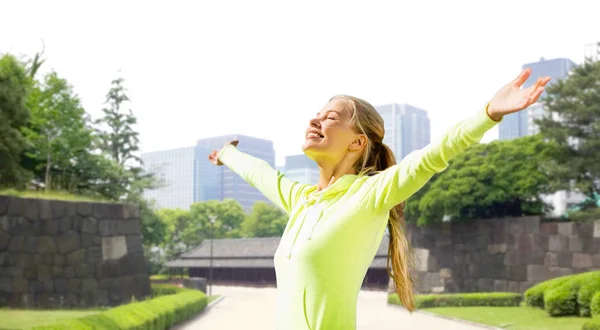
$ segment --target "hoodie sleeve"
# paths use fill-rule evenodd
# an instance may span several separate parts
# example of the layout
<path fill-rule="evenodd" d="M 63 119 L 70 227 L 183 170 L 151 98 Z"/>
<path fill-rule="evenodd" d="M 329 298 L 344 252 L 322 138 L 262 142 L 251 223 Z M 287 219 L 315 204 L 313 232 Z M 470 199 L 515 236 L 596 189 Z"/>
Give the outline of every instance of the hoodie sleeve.
<path fill-rule="evenodd" d="M 288 214 L 299 199 L 302 191 L 307 185 L 302 184 L 288 179 L 279 172 L 271 167 L 267 162 L 242 152 L 234 146 L 229 144 L 223 147 L 218 156 L 219 160 L 234 172 L 239 175 L 252 186 L 256 188 L 273 203 L 281 208 Z"/>
<path fill-rule="evenodd" d="M 500 122 L 496 122 L 489 117 L 486 107 L 469 118 L 460 122 L 447 131 L 439 142 L 431 144 L 420 150 L 414 151 L 397 164 L 369 178 L 365 182 L 367 187 L 364 200 L 366 207 L 373 207 L 378 210 L 388 210 L 404 201 L 424 186 L 433 175 L 446 169 L 450 160 L 473 144 L 479 142 L 486 132 Z"/>

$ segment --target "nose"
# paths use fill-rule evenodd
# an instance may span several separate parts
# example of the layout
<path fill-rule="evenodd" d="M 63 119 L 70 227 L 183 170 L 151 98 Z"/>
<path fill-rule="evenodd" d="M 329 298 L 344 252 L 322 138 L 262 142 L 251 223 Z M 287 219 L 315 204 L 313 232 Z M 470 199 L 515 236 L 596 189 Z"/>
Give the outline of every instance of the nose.
<path fill-rule="evenodd" d="M 321 125 L 319 120 L 316 118 L 314 118 L 310 120 L 310 126 L 313 127 L 320 129 Z"/>

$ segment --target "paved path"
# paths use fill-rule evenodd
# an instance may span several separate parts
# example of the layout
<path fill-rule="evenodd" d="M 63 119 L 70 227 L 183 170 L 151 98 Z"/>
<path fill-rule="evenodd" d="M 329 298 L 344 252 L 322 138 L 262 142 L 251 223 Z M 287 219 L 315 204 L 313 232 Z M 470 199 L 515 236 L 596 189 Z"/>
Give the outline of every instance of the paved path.
<path fill-rule="evenodd" d="M 215 286 L 212 293 L 223 295 L 224 299 L 219 302 L 198 317 L 182 325 L 176 330 L 237 330 L 241 329 L 248 330 L 275 330 L 275 288 L 260 288 L 226 287 Z M 357 307 L 357 330 L 402 330 L 406 329 L 423 330 L 437 329 L 452 330 L 481 330 L 485 328 L 453 321 L 420 313 L 410 314 L 399 308 L 387 305 L 385 292 L 360 291 Z"/>

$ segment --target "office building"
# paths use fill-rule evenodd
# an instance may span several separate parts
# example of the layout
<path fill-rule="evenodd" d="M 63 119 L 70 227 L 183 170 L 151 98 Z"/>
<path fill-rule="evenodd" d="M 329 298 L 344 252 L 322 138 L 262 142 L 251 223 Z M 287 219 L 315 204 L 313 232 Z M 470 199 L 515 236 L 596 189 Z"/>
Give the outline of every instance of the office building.
<path fill-rule="evenodd" d="M 538 133 L 539 130 L 535 124 L 535 120 L 540 119 L 544 114 L 543 104 L 541 102 L 533 105 L 526 110 L 505 116 L 499 126 L 499 140 L 509 140 Z M 538 78 L 546 76 L 552 77 L 547 86 L 550 86 L 558 80 L 566 78 L 571 70 L 577 65 L 569 59 L 563 58 L 548 60 L 542 58 L 537 62 L 523 64 L 522 69 L 531 68 L 533 73 L 523 85 L 523 89 L 533 86 Z M 541 96 L 542 100 L 546 95 L 545 91 Z"/>
<path fill-rule="evenodd" d="M 384 105 L 376 106 L 376 109 L 383 118 L 385 126 L 385 136 L 383 142 L 389 146 L 393 151 L 397 161 L 399 161 L 405 157 L 411 152 L 422 148 L 430 143 L 430 121 L 425 110 L 406 104 L 388 104 Z"/>
<path fill-rule="evenodd" d="M 218 167 L 218 174 L 220 185 L 218 192 L 218 199 L 232 199 L 236 200 L 241 204 L 245 211 L 250 211 L 253 205 L 258 201 L 269 202 L 258 190 L 246 182 L 239 176 L 225 166 Z M 271 167 L 275 168 L 275 155 L 272 141 L 243 135 L 233 134 L 209 138 L 201 139 L 197 140 L 197 146 L 211 150 L 220 150 L 224 144 L 233 140 L 239 140 L 238 149 L 250 155 L 266 161 Z"/>
<path fill-rule="evenodd" d="M 316 163 L 310 159 L 304 154 L 297 155 L 285 156 L 285 165 L 283 171 L 284 175 L 289 179 L 304 184 L 316 185 L 318 183 L 319 175 L 319 169 Z"/>
<path fill-rule="evenodd" d="M 186 147 L 146 153 L 142 154 L 143 167 L 145 172 L 155 174 L 160 183 L 159 188 L 144 191 L 144 195 L 147 199 L 154 200 L 159 208 L 175 208 L 188 209 L 190 205 L 196 201 L 203 200 L 218 199 L 217 191 L 219 187 L 217 167 L 207 161 L 209 149 L 197 147 Z"/>

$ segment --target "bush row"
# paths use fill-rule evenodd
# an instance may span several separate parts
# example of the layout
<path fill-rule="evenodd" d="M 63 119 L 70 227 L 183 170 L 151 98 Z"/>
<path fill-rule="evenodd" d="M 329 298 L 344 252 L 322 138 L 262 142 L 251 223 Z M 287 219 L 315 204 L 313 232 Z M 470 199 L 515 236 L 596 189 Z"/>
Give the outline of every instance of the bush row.
<path fill-rule="evenodd" d="M 153 293 L 159 292 L 159 296 L 145 301 L 119 306 L 98 314 L 62 321 L 57 324 L 33 328 L 35 329 L 54 330 L 78 329 L 85 330 L 160 330 L 167 329 L 197 314 L 207 306 L 207 298 L 203 292 L 199 291 L 176 288 L 169 291 L 165 287 L 159 288 Z"/>
<path fill-rule="evenodd" d="M 489 306 L 519 306 L 522 300 L 522 296 L 518 293 L 504 292 L 492 292 L 490 293 L 470 293 L 448 294 L 433 294 L 417 295 L 415 298 L 415 302 L 416 308 L 449 307 Z M 389 295 L 388 299 L 388 303 L 402 305 L 397 294 L 394 293 Z"/>
<path fill-rule="evenodd" d="M 600 292 L 600 272 L 596 271 L 574 275 L 564 276 L 545 281 L 528 289 L 525 293 L 525 301 L 527 305 L 534 307 L 544 308 L 550 316 L 580 315 L 584 317 L 588 317 L 592 315 L 591 306 L 592 299 L 595 293 Z"/>

